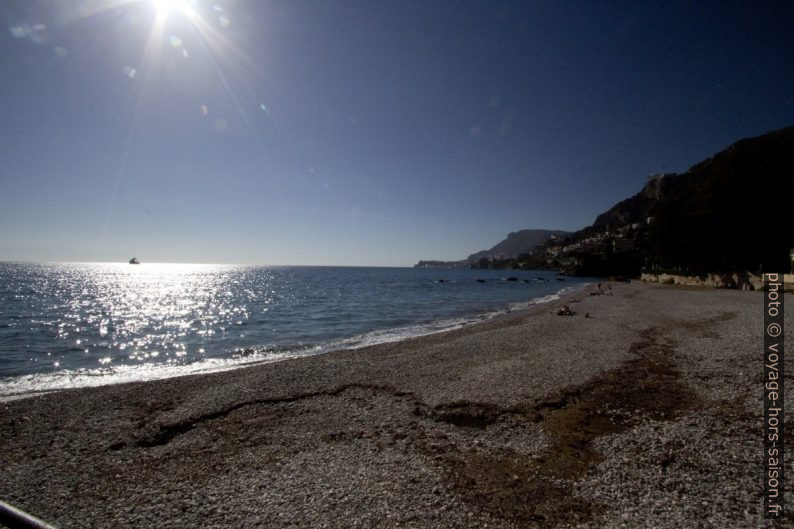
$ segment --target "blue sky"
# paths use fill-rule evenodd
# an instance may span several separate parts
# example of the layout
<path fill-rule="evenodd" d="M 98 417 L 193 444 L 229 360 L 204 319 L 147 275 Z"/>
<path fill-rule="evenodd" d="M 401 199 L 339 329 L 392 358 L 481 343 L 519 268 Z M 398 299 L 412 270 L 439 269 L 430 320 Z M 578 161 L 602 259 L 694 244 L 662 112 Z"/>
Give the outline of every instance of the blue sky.
<path fill-rule="evenodd" d="M 578 229 L 590 224 L 596 215 L 639 190 L 650 172 L 683 171 L 736 140 L 794 124 L 794 8 L 792 4 L 635 2 L 461 2 L 104 0 L 57 2 L 33 0 L 2 3 L 0 14 L 5 29 L 0 36 L 0 260 L 63 261 L 123 261 L 135 254 L 143 261 L 274 264 L 410 265 L 420 259 L 458 259 L 493 245 L 511 231 L 524 228 Z"/>

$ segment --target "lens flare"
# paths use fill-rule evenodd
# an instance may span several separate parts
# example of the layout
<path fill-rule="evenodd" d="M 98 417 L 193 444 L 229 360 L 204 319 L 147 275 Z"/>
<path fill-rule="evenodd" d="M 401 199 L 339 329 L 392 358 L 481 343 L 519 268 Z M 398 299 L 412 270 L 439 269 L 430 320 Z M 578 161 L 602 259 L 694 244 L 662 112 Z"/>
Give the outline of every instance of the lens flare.
<path fill-rule="evenodd" d="M 192 15 L 193 11 L 191 3 L 187 0 L 150 0 L 150 1 L 154 8 L 158 19 L 163 20 L 173 13 L 180 13 L 187 16 Z"/>

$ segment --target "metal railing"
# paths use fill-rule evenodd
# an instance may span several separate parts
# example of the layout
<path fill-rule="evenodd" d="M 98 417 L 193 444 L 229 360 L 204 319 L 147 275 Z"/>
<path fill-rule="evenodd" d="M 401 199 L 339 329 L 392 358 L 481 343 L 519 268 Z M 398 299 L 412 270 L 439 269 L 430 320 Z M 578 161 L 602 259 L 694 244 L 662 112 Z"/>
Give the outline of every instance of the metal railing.
<path fill-rule="evenodd" d="M 0 525 L 7 527 L 9 529 L 55 529 L 55 527 L 17 508 L 7 503 L 0 500 Z"/>

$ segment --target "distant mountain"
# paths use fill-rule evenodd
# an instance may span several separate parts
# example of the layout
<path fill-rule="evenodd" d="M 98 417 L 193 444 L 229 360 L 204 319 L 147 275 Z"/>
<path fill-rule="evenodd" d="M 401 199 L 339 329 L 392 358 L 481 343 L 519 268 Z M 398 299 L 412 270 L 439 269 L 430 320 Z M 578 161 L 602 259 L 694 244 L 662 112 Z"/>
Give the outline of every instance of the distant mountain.
<path fill-rule="evenodd" d="M 452 261 L 426 260 L 422 260 L 417 263 L 414 267 L 419 268 L 468 268 L 469 264 L 466 260 Z"/>
<path fill-rule="evenodd" d="M 523 254 L 529 254 L 537 247 L 551 240 L 567 235 L 569 232 L 558 230 L 526 229 L 508 234 L 507 238 L 498 243 L 490 249 L 471 254 L 467 259 L 458 261 L 448 261 L 426 260 L 420 261 L 414 266 L 421 268 L 461 268 L 478 267 L 482 268 L 501 267 L 501 263 L 514 259 Z"/>
<path fill-rule="evenodd" d="M 490 249 L 471 254 L 466 260 L 473 264 L 478 262 L 482 259 L 497 260 L 514 259 L 523 254 L 529 254 L 537 247 L 542 244 L 566 235 L 571 232 L 559 230 L 527 229 L 509 233 L 507 238 L 498 243 Z"/>

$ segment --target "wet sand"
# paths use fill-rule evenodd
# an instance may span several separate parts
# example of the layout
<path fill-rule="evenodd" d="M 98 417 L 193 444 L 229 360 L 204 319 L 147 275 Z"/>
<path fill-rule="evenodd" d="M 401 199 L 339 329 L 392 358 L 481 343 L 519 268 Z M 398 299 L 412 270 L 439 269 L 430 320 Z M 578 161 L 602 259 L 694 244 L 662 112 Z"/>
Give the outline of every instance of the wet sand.
<path fill-rule="evenodd" d="M 708 527 L 757 527 L 762 524 L 761 403 L 762 293 L 632 284 L 611 284 L 613 295 L 569 294 L 559 301 L 452 331 L 393 343 L 207 375 L 60 392 L 0 404 L 0 497 L 60 527 Z M 556 316 L 552 309 L 569 304 L 574 316 Z M 794 324 L 787 316 L 788 344 Z"/>

